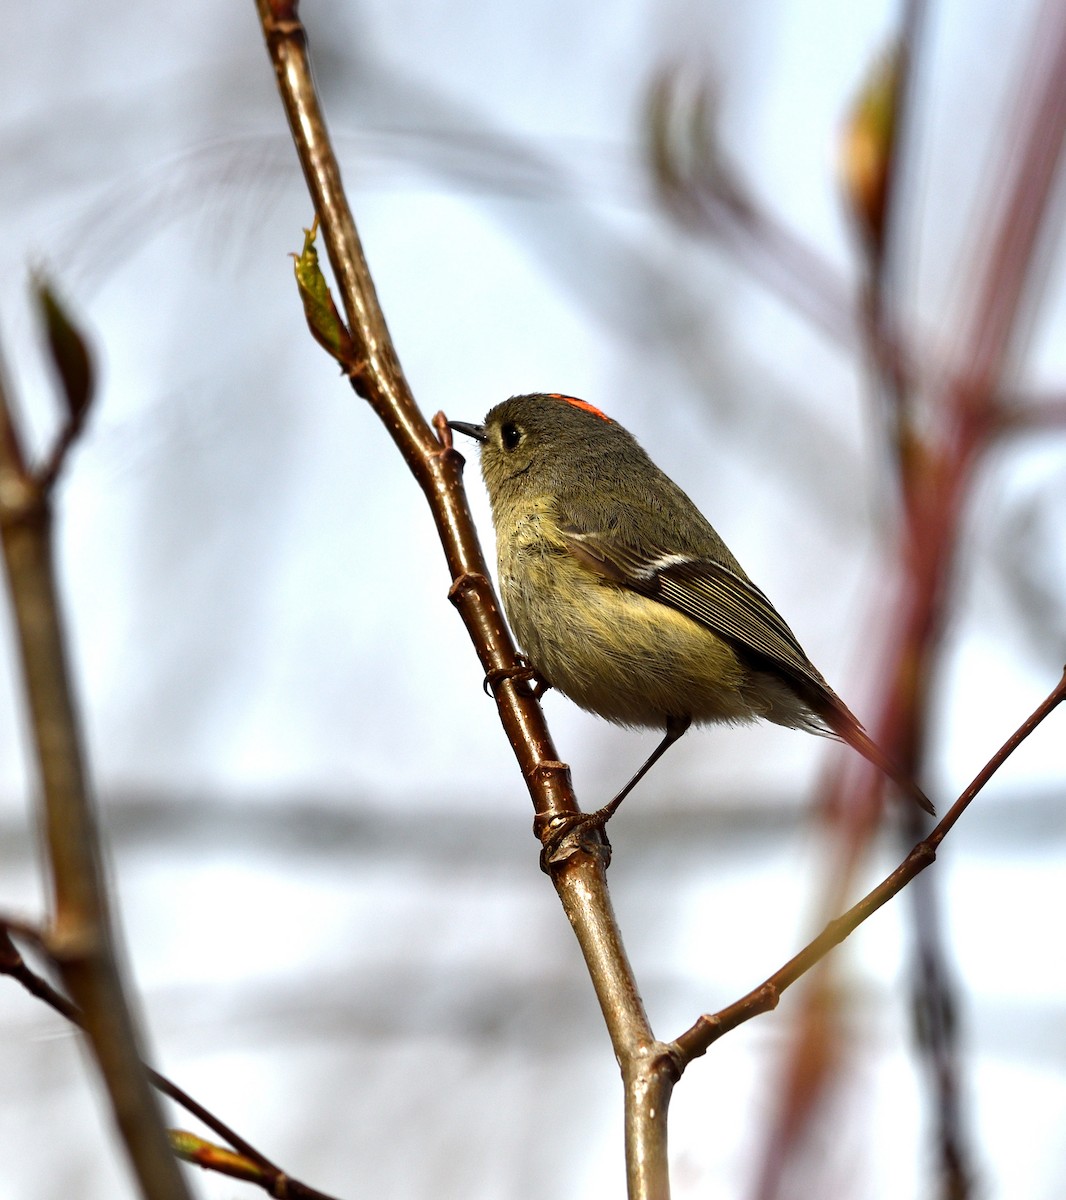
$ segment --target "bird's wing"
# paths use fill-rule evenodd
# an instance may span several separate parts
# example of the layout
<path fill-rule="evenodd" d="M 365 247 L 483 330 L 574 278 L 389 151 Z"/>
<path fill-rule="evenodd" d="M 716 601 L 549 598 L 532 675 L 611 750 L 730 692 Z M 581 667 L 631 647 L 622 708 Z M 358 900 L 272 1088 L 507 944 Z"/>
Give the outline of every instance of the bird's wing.
<path fill-rule="evenodd" d="M 935 809 L 920 788 L 884 754 L 808 659 L 795 636 L 763 592 L 749 580 L 731 557 L 725 563 L 712 554 L 635 550 L 632 539 L 613 531 L 593 530 L 582 520 L 560 521 L 560 531 L 568 551 L 589 570 L 604 579 L 666 604 L 729 641 L 740 655 L 765 659 L 774 667 L 792 677 L 806 702 L 836 735 L 844 739 L 890 777 L 928 813 L 935 816 Z"/>
<path fill-rule="evenodd" d="M 611 532 L 592 532 L 567 524 L 560 527 L 568 549 L 586 568 L 611 581 L 670 606 L 732 643 L 743 653 L 760 655 L 801 681 L 813 686 L 821 693 L 829 690 L 824 680 L 810 662 L 793 633 L 764 593 L 743 575 L 712 558 L 689 554 L 638 551 Z"/>

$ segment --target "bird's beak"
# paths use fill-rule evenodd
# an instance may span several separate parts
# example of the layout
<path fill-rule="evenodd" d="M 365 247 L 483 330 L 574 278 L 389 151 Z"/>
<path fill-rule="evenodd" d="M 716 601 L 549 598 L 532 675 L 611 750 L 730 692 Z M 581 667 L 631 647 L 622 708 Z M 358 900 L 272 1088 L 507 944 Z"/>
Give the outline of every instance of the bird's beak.
<path fill-rule="evenodd" d="M 488 435 L 484 426 L 476 424 L 458 421 L 449 421 L 448 425 L 452 430 L 466 435 L 482 444 L 486 443 L 488 439 Z"/>

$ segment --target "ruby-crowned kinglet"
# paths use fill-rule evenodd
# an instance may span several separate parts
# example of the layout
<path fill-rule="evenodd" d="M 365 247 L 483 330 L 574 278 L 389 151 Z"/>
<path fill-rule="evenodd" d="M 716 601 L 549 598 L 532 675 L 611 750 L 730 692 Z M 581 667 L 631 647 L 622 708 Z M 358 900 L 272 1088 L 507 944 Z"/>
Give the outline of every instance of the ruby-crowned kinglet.
<path fill-rule="evenodd" d="M 585 402 L 562 394 L 516 396 L 492 408 L 482 425 L 451 421 L 450 427 L 477 440 L 497 538 L 499 583 L 504 607 L 516 639 L 537 676 L 587 710 L 624 726 L 665 728 L 663 740 L 631 782 L 602 812 L 604 820 L 657 758 L 693 723 L 744 722 L 762 718 L 783 726 L 841 738 L 905 788 L 931 814 L 934 810 L 922 791 L 901 776 L 809 660 L 791 630 L 688 497 L 653 462 L 625 429 Z"/>

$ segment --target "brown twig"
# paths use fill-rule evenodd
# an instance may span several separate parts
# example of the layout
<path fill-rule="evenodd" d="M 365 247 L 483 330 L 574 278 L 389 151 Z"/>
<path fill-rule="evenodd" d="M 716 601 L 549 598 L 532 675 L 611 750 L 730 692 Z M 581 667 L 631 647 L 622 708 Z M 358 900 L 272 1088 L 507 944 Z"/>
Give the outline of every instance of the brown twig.
<path fill-rule="evenodd" d="M 293 137 L 340 292 L 359 364 L 350 380 L 385 425 L 426 496 L 441 538 L 452 581 L 449 593 L 467 627 L 487 677 L 501 681 L 493 688 L 501 718 L 534 804 L 536 832 L 547 842 L 558 819 L 578 812 L 566 766 L 559 761 L 535 696 L 520 679 L 520 664 L 501 615 L 467 505 L 461 481 L 462 458 L 452 447 L 440 418 L 436 437 L 411 395 L 386 326 L 343 188 L 315 89 L 295 0 L 257 0 L 257 7 Z M 621 1066 L 625 1088 L 627 1176 L 631 1197 L 661 1200 L 668 1195 L 665 1126 L 670 1061 L 652 1035 L 613 914 L 606 885 L 605 847 L 598 835 L 589 843 L 570 842 L 550 866 L 553 882 L 580 943 Z"/>
<path fill-rule="evenodd" d="M 188 1193 L 165 1134 L 161 1111 L 141 1065 L 138 1035 L 113 952 L 113 934 L 100 864 L 95 812 L 85 772 L 80 737 L 68 667 L 52 556 L 50 478 L 41 479 L 30 469 L 12 420 L 3 382 L 0 377 L 0 532 L 42 794 L 46 851 L 51 869 L 54 915 L 45 941 L 71 996 L 84 1014 L 84 1027 L 106 1087 L 116 1121 L 143 1195 L 154 1200 L 186 1200 Z"/>
<path fill-rule="evenodd" d="M 849 910 L 828 924 L 808 945 L 761 984 L 736 1002 L 714 1014 L 705 1014 L 670 1045 L 681 1068 L 703 1054 L 718 1038 L 753 1017 L 776 1008 L 783 991 L 797 980 L 936 859 L 937 848 L 968 806 L 1021 743 L 1066 699 L 1066 673 L 1065 669 L 1056 687 L 990 759 L 929 835 L 917 843 L 896 869 Z"/>
<path fill-rule="evenodd" d="M 25 989 L 75 1025 L 84 1029 L 84 1017 L 79 1008 L 27 964 L 9 936 L 12 931 L 18 936 L 32 936 L 42 950 L 46 952 L 46 941 L 42 935 L 6 918 L 0 918 L 0 974 L 6 974 L 21 984 Z M 145 1063 L 144 1068 L 153 1086 L 184 1108 L 247 1157 L 254 1159 L 262 1166 L 281 1172 L 268 1158 L 182 1089 Z"/>
<path fill-rule="evenodd" d="M 270 1196 L 283 1200 L 335 1200 L 335 1198 L 308 1186 L 272 1168 L 267 1169 L 256 1159 L 219 1146 L 184 1130 L 170 1130 L 170 1140 L 174 1151 L 181 1159 L 203 1169 L 261 1186 Z"/>
<path fill-rule="evenodd" d="M 164 1075 L 143 1063 L 148 1080 L 154 1087 L 199 1120 L 238 1152 L 247 1163 L 241 1177 L 257 1183 L 272 1196 L 286 1196 L 298 1200 L 335 1200 L 335 1198 L 317 1190 L 288 1175 L 259 1150 L 203 1105 Z M 0 974 L 8 975 L 32 994 L 75 1025 L 84 1028 L 84 1017 L 79 1008 L 27 964 L 12 940 L 11 934 L 28 939 L 47 954 L 46 940 L 37 929 L 7 917 L 0 917 Z M 222 1169 L 198 1157 L 197 1165 Z"/>

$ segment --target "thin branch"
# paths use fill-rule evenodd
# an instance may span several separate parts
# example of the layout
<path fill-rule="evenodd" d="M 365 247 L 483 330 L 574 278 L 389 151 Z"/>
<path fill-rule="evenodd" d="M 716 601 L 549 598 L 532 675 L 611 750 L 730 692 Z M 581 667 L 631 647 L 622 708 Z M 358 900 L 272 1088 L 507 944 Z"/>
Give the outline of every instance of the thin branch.
<path fill-rule="evenodd" d="M 107 1089 L 113 1113 L 143 1195 L 154 1200 L 186 1200 L 188 1192 L 166 1138 L 161 1109 L 142 1069 L 138 1035 L 113 951 L 113 936 L 102 874 L 94 807 L 87 781 L 68 667 L 52 553 L 49 491 L 30 473 L 11 418 L 0 367 L 0 532 L 42 794 L 46 849 L 51 870 L 55 913 L 46 941 L 69 992 L 84 1014 L 84 1027 Z"/>
<path fill-rule="evenodd" d="M 265 1190 L 267 1194 L 280 1200 L 336 1200 L 336 1198 L 306 1185 L 274 1169 L 266 1169 L 256 1160 L 218 1146 L 184 1130 L 171 1130 L 170 1141 L 175 1153 L 185 1161 L 200 1168 L 257 1185 Z"/>
<path fill-rule="evenodd" d="M 462 616 L 494 692 L 503 723 L 533 801 L 536 833 L 547 842 L 558 820 L 578 812 L 567 767 L 559 761 L 537 700 L 519 677 L 520 665 L 493 591 L 462 486 L 462 457 L 454 450 L 442 413 L 436 420 L 436 436 L 414 402 L 389 335 L 346 197 L 312 78 L 305 35 L 294 0 L 257 0 L 257 7 L 285 110 L 346 312 L 358 363 L 350 372 L 352 385 L 369 403 L 389 431 L 426 496 L 436 523 L 452 578 L 450 596 Z M 606 847 L 598 835 L 585 844 L 573 840 L 551 865 L 551 877 L 583 950 L 626 1085 L 626 1152 L 629 1193 L 633 1200 L 665 1200 L 669 1192 L 665 1147 L 666 1098 L 669 1058 L 663 1055 L 651 1031 L 611 908 L 606 882 Z"/>
<path fill-rule="evenodd" d="M 753 1017 L 776 1008 L 782 992 L 805 973 L 935 860 L 939 845 L 973 800 L 1016 749 L 1066 698 L 1066 674 L 1065 670 L 1054 689 L 990 759 L 930 834 L 916 845 L 894 871 L 844 914 L 829 923 L 808 945 L 761 984 L 736 1002 L 714 1014 L 705 1014 L 669 1046 L 682 1067 L 703 1054 L 719 1037 Z"/>
<path fill-rule="evenodd" d="M 11 931 L 20 936 L 33 936 L 42 951 L 47 952 L 46 941 L 42 935 L 0 916 L 0 974 L 6 974 L 18 982 L 29 992 L 78 1027 L 85 1028 L 85 1019 L 80 1009 L 27 964 L 10 937 Z M 147 1064 L 143 1064 L 150 1081 L 156 1088 L 198 1119 L 235 1149 L 265 1168 L 272 1169 L 281 1174 L 281 1169 L 263 1154 L 182 1089 Z"/>
<path fill-rule="evenodd" d="M 272 1196 L 288 1196 L 301 1200 L 336 1200 L 288 1175 L 265 1155 L 198 1101 L 165 1076 L 146 1064 L 142 1064 L 149 1080 L 154 1087 L 203 1123 L 249 1161 L 244 1178 L 257 1183 Z M 31 994 L 78 1027 L 84 1028 L 84 1018 L 77 1006 L 28 965 L 12 940 L 11 933 L 29 939 L 47 954 L 46 941 L 39 931 L 19 921 L 0 916 L 0 974 L 6 974 L 19 983 Z M 197 1165 L 208 1167 L 214 1165 L 197 1158 Z"/>

